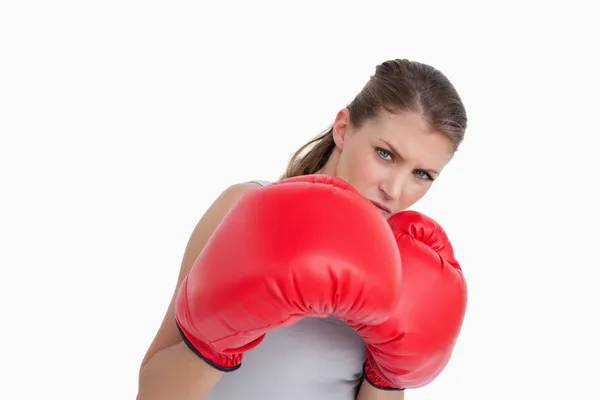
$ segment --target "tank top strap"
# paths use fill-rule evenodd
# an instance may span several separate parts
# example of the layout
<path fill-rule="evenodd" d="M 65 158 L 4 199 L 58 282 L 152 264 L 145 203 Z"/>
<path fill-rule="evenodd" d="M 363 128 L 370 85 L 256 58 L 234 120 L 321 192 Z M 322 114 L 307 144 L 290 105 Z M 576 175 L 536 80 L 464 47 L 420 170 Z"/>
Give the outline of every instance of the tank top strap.
<path fill-rule="evenodd" d="M 267 186 L 272 183 L 271 182 L 264 180 L 254 180 L 246 182 L 249 183 L 255 183 L 263 187 Z"/>

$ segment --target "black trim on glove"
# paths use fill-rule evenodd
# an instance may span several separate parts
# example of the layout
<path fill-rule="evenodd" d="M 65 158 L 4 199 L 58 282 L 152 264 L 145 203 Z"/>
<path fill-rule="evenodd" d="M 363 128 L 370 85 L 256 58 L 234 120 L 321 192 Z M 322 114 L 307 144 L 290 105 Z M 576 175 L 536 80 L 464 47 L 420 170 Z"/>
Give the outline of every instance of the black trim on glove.
<path fill-rule="evenodd" d="M 222 372 L 231 372 L 236 370 L 241 367 L 241 363 L 233 367 L 228 367 L 230 368 L 220 366 L 211 361 L 202 355 L 192 344 L 187 338 L 179 325 L 176 320 L 176 324 L 181 337 L 188 348 L 196 355 L 201 359 L 212 367 Z"/>

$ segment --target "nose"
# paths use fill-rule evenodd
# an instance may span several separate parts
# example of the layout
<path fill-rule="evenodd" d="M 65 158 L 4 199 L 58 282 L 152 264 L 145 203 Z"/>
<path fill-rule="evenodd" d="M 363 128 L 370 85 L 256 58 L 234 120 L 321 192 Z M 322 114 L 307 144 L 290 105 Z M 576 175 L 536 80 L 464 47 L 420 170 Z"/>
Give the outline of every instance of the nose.
<path fill-rule="evenodd" d="M 409 178 L 404 174 L 393 174 L 383 181 L 381 185 L 380 184 L 380 189 L 384 194 L 387 200 L 392 201 L 398 201 L 401 197 L 407 182 Z"/>

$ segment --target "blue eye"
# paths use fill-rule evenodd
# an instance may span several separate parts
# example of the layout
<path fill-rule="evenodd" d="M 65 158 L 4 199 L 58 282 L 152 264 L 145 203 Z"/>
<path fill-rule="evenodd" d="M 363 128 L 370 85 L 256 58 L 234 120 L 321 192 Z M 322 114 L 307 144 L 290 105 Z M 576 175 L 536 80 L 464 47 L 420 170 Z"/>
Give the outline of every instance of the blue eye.
<path fill-rule="evenodd" d="M 423 170 L 416 170 L 415 173 L 419 179 L 428 180 L 433 180 L 432 176 L 427 172 Z"/>
<path fill-rule="evenodd" d="M 392 160 L 392 156 L 390 152 L 384 149 L 380 148 L 376 148 L 376 150 L 380 157 L 387 161 L 391 161 Z"/>

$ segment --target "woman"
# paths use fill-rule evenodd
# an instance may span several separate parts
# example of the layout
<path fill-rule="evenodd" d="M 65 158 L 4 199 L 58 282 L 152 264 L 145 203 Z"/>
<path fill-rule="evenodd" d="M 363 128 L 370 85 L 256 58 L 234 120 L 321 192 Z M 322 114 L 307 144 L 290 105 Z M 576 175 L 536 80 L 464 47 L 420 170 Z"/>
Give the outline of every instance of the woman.
<path fill-rule="evenodd" d="M 349 183 L 387 217 L 407 209 L 426 194 L 433 183 L 453 156 L 463 139 L 467 123 L 466 112 L 459 96 L 453 86 L 442 73 L 427 65 L 406 60 L 390 60 L 378 66 L 375 73 L 349 106 L 339 111 L 330 129 L 308 143 L 296 152 L 282 178 L 313 174 L 323 174 L 339 178 Z M 175 304 L 178 291 L 176 289 L 162 324 L 143 361 L 140 372 L 139 399 L 214 399 L 223 400 L 249 398 L 266 399 L 403 399 L 403 391 L 385 391 L 363 382 L 362 370 L 365 359 L 365 344 L 349 326 L 333 318 L 306 318 L 295 324 L 271 331 L 257 348 L 244 356 L 244 367 L 232 373 L 224 373 L 214 368 L 193 353 L 183 341 L 175 321 Z M 179 287 L 208 240 L 225 215 L 243 195 L 269 183 L 257 181 L 233 184 L 219 196 L 201 219 L 192 233 L 185 251 L 177 285 Z"/>

